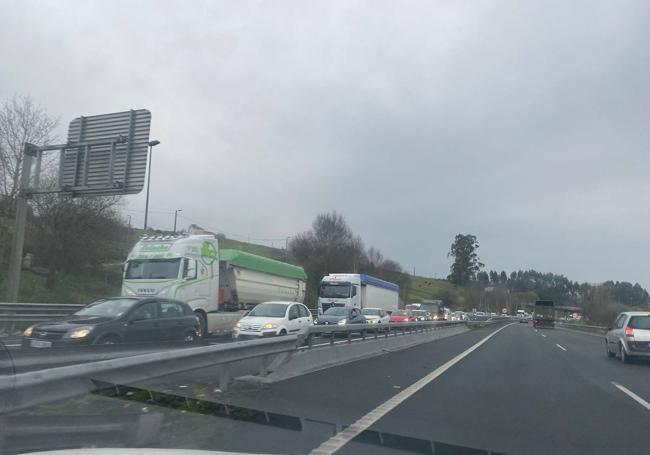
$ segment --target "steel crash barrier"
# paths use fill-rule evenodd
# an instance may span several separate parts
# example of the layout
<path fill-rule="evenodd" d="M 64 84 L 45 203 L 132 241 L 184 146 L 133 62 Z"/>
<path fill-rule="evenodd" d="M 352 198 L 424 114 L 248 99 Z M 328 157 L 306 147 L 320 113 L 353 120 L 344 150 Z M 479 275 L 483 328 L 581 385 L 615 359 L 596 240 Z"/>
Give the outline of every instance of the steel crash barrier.
<path fill-rule="evenodd" d="M 300 335 L 292 335 L 158 352 L 10 375 L 0 376 L 0 411 L 9 412 L 96 392 L 101 383 L 130 385 L 138 382 L 199 369 L 211 368 L 210 375 L 223 391 L 236 378 L 267 378 L 270 382 L 330 367 L 431 341 L 467 331 L 473 326 L 495 324 L 504 321 L 500 319 L 470 324 L 460 321 L 393 323 L 382 326 L 374 324 L 353 324 L 341 326 L 312 326 Z M 337 335 L 343 337 L 339 342 Z"/>
<path fill-rule="evenodd" d="M 26 326 L 37 322 L 41 322 L 66 317 L 84 307 L 84 305 L 76 304 L 42 303 L 0 303 L 0 333 L 7 335 L 14 335 Z"/>
<path fill-rule="evenodd" d="M 607 327 L 570 323 L 564 323 L 556 321 L 555 325 L 562 328 L 598 334 L 606 334 L 608 330 Z"/>

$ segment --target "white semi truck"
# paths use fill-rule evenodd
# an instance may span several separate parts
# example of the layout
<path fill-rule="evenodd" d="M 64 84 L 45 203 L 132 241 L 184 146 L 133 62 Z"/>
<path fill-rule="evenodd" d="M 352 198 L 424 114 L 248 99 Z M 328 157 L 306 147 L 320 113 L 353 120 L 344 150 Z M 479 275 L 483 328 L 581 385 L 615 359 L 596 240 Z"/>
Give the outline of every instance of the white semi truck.
<path fill-rule="evenodd" d="M 391 312 L 398 309 L 399 299 L 399 285 L 363 274 L 347 274 L 337 273 L 325 276 L 321 281 L 318 296 L 318 306 L 320 315 L 332 306 L 367 308 L 379 308 Z"/>
<path fill-rule="evenodd" d="M 144 237 L 137 243 L 129 254 L 125 265 L 121 295 L 154 296 L 184 301 L 192 307 L 200 322 L 201 334 L 229 332 L 241 315 L 231 311 L 248 308 L 265 301 L 277 300 L 303 302 L 306 288 L 306 276 L 304 270 L 300 267 L 238 250 L 219 248 L 218 239 L 211 235 L 170 236 Z"/>

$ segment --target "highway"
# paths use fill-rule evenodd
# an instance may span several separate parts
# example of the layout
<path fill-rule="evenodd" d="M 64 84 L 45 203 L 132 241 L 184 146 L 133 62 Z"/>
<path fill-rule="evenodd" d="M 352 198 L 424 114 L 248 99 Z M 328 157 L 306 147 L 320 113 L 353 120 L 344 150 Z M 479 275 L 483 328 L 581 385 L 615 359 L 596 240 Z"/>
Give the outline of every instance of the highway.
<path fill-rule="evenodd" d="M 94 397 L 69 405 L 75 412 L 114 414 L 140 410 L 165 416 L 159 443 L 162 447 L 220 450 L 255 453 L 328 454 L 388 453 L 499 454 L 650 454 L 650 363 L 625 364 L 605 357 L 602 336 L 560 329 L 535 330 L 530 324 L 514 324 L 483 328 L 413 347 L 282 381 L 264 387 L 242 384 L 226 392 L 219 391 L 210 368 L 141 382 L 120 397 Z M 200 400 L 193 411 L 178 409 L 179 396 Z M 144 391 L 159 404 L 139 398 L 138 391 Z"/>

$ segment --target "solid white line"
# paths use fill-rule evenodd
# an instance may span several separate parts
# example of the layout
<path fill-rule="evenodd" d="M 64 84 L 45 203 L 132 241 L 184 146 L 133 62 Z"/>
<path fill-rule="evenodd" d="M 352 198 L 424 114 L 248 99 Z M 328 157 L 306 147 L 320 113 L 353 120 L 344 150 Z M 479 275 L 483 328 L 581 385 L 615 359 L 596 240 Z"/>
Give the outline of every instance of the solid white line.
<path fill-rule="evenodd" d="M 567 351 L 567 349 L 562 346 L 558 344 L 555 345 L 564 351 Z"/>
<path fill-rule="evenodd" d="M 649 403 L 639 396 L 625 387 L 613 381 L 612 380 L 612 384 L 620 390 L 625 393 L 634 400 L 650 411 L 650 403 Z"/>
<path fill-rule="evenodd" d="M 17 347 L 21 346 L 21 344 L 5 344 L 6 347 Z"/>
<path fill-rule="evenodd" d="M 329 455 L 333 454 L 400 404 L 437 378 L 453 366 L 459 362 L 502 330 L 517 323 L 512 323 L 502 327 L 484 338 L 474 345 L 453 358 L 413 384 L 400 392 L 365 415 L 345 429 L 323 443 L 318 447 L 311 451 L 309 455 Z"/>

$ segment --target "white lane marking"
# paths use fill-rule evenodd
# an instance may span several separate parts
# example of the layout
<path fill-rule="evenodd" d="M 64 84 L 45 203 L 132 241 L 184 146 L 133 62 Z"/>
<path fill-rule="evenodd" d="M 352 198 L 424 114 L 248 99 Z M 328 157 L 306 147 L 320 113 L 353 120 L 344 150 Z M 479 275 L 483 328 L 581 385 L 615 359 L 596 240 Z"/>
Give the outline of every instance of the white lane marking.
<path fill-rule="evenodd" d="M 542 334 L 540 335 L 545 338 L 546 338 L 546 335 Z"/>
<path fill-rule="evenodd" d="M 538 333 L 538 331 L 539 330 L 535 329 L 535 332 Z"/>
<path fill-rule="evenodd" d="M 345 429 L 323 443 L 318 447 L 311 451 L 309 455 L 329 455 L 333 454 L 400 404 L 437 378 L 453 366 L 459 362 L 502 330 L 517 323 L 512 323 L 498 329 L 481 340 L 463 352 L 456 356 L 413 384 L 378 406 Z"/>
<path fill-rule="evenodd" d="M 613 381 L 612 380 L 612 384 L 620 390 L 625 393 L 634 400 L 650 411 L 650 403 L 649 403 L 639 396 L 625 387 Z"/>
<path fill-rule="evenodd" d="M 564 351 L 567 351 L 567 349 L 562 346 L 558 344 L 555 345 Z"/>
<path fill-rule="evenodd" d="M 21 346 L 21 344 L 5 344 L 6 347 L 17 347 Z"/>

